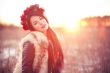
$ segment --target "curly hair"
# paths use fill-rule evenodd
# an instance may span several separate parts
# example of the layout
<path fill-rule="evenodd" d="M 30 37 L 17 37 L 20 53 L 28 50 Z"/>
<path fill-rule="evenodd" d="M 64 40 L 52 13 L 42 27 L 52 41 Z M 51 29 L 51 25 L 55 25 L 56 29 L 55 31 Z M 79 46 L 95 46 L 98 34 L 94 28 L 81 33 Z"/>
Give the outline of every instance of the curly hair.
<path fill-rule="evenodd" d="M 24 30 L 34 30 L 30 22 L 30 17 L 35 15 L 43 17 L 47 22 L 48 22 L 48 21 L 45 15 L 44 14 L 44 9 L 39 7 L 39 5 L 37 4 L 33 4 L 35 5 L 30 5 L 32 6 L 25 8 L 27 9 L 23 11 L 25 12 L 21 15 L 21 25 L 22 25 Z"/>

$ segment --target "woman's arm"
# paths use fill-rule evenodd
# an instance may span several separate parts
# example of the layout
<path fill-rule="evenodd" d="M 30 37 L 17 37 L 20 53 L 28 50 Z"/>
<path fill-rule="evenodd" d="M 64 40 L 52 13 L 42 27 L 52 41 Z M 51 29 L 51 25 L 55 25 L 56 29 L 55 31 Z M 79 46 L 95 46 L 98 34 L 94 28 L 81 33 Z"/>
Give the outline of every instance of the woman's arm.
<path fill-rule="evenodd" d="M 29 41 L 28 41 L 24 43 L 23 46 L 22 59 L 22 73 L 33 73 L 33 63 L 35 55 L 35 49 L 34 44 Z"/>

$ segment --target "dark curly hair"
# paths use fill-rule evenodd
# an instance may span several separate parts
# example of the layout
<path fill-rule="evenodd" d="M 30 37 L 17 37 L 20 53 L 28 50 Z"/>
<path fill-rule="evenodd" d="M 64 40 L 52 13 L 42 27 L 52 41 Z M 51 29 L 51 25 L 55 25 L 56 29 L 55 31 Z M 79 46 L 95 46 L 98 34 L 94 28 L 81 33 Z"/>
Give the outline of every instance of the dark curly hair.
<path fill-rule="evenodd" d="M 48 21 L 45 15 L 44 14 L 44 9 L 42 8 L 40 8 L 38 4 L 33 4 L 35 5 L 30 5 L 32 6 L 25 8 L 27 9 L 23 11 L 25 12 L 21 15 L 21 25 L 22 25 L 24 30 L 34 30 L 31 24 L 30 23 L 30 17 L 34 15 L 37 15 L 42 17 L 46 19 L 47 23 Z"/>

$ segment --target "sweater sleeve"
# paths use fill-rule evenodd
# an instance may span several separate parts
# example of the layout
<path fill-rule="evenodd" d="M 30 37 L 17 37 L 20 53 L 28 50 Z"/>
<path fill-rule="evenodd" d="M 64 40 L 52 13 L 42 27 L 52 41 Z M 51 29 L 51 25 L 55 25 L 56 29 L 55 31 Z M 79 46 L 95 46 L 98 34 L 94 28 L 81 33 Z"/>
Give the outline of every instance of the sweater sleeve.
<path fill-rule="evenodd" d="M 35 55 L 35 49 L 34 44 L 29 41 L 25 41 L 27 42 L 24 42 L 23 46 L 22 57 L 22 73 L 33 73 L 33 63 Z"/>

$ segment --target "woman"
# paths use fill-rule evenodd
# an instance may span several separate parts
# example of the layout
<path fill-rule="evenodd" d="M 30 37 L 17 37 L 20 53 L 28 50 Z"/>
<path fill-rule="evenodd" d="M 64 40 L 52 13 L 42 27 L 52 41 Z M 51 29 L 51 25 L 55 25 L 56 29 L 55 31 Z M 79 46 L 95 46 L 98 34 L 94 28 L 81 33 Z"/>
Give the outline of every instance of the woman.
<path fill-rule="evenodd" d="M 44 14 L 44 9 L 39 7 L 39 5 L 37 4 L 33 5 L 32 5 L 25 10 L 21 17 L 21 23 L 23 27 L 24 30 L 30 30 L 30 33 L 25 36 L 22 40 L 21 47 L 21 52 L 19 60 L 19 62 L 18 62 L 14 71 L 14 73 L 61 73 L 61 70 L 63 66 L 63 54 L 62 49 L 60 45 L 59 41 L 54 31 L 50 28 L 49 23 L 45 15 Z"/>

